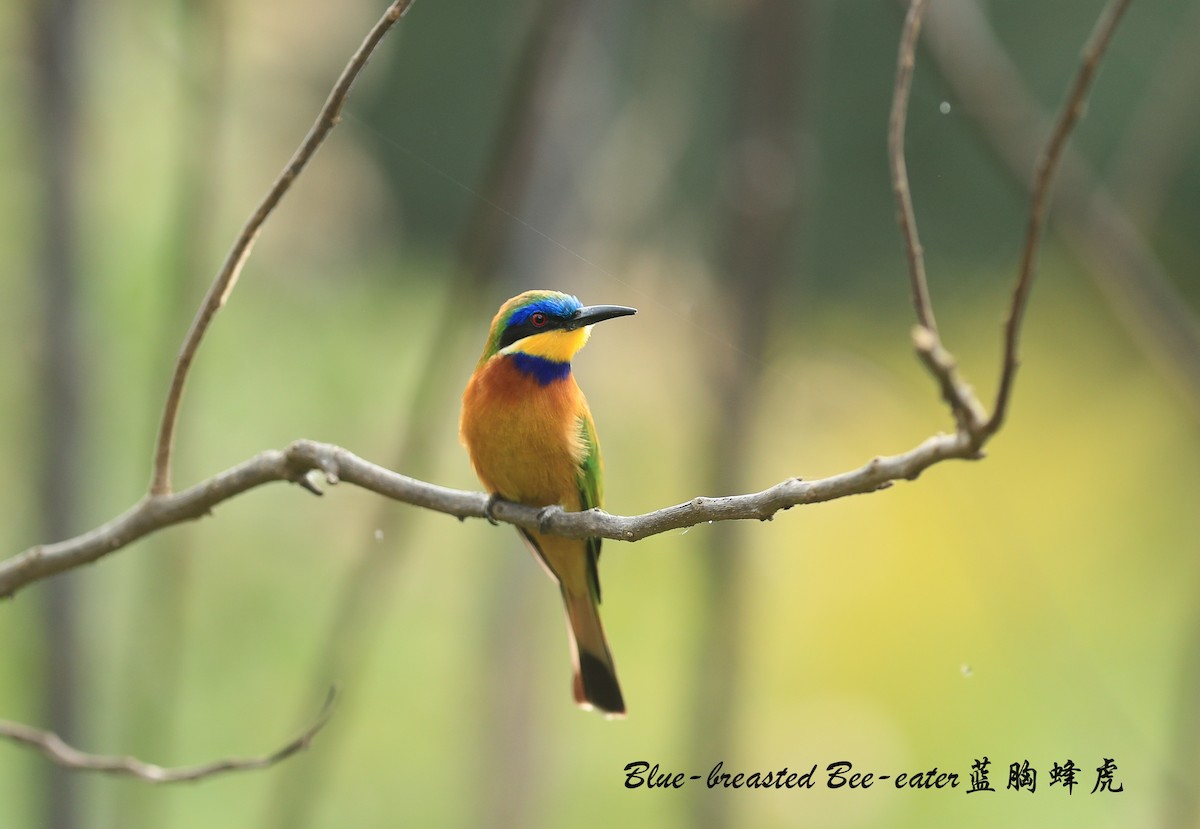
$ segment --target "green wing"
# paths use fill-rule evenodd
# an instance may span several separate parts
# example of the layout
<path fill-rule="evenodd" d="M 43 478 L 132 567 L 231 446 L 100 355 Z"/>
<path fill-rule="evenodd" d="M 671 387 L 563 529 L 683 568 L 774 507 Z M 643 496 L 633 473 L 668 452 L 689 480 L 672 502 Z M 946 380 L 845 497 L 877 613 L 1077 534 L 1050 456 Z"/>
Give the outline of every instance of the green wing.
<path fill-rule="evenodd" d="M 603 477 L 601 456 L 594 423 L 589 411 L 585 408 L 579 419 L 579 429 L 587 451 L 579 467 L 578 474 L 578 481 L 581 510 L 587 510 L 602 506 L 603 499 Z M 593 537 L 586 539 L 587 547 L 589 580 L 597 602 L 601 599 L 597 566 L 601 543 L 601 538 Z"/>

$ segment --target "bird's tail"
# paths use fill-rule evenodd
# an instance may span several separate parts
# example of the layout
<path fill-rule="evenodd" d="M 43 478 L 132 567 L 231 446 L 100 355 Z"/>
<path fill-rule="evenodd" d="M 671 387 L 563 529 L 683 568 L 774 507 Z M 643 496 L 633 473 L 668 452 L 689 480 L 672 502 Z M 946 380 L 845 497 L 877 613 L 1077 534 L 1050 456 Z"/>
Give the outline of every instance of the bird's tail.
<path fill-rule="evenodd" d="M 563 599 L 569 628 L 574 670 L 573 690 L 576 703 L 586 708 L 594 708 L 610 716 L 623 716 L 626 710 L 611 654 L 606 641 L 599 616 L 597 603 L 590 592 L 578 595 L 563 588 Z"/>

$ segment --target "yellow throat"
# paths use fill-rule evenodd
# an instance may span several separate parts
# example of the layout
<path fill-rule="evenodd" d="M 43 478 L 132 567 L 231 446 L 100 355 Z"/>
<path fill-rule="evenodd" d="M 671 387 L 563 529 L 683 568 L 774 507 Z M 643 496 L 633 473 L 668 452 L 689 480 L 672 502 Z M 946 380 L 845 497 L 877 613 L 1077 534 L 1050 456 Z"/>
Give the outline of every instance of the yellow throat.
<path fill-rule="evenodd" d="M 569 362 L 576 353 L 584 346 L 590 335 L 591 325 L 573 330 L 553 330 L 523 338 L 503 349 L 498 353 L 505 354 L 522 353 L 558 362 Z"/>

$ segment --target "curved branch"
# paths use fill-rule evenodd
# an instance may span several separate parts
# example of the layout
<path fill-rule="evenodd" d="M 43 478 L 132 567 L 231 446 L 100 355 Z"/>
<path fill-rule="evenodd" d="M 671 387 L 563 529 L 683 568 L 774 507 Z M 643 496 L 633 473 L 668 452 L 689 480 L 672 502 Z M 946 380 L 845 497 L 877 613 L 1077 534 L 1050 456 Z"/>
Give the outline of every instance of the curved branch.
<path fill-rule="evenodd" d="M 1068 146 L 1063 155 L 1054 198 L 1061 237 L 1113 310 L 1115 316 L 1146 355 L 1175 385 L 1194 412 L 1200 412 L 1200 324 L 1189 311 L 1189 303 L 1132 219 L 1126 193 L 1108 188 L 1082 154 Z M 961 109 L 1004 169 L 1028 192 L 1032 185 L 1030 173 L 1041 151 L 1042 137 L 1051 130 L 1051 116 L 1040 108 L 977 1 L 933 4 L 926 22 L 928 35 L 925 41 L 940 75 L 961 104 Z"/>
<path fill-rule="evenodd" d="M 371 30 L 343 70 L 307 135 L 251 216 L 243 226 L 191 324 L 175 364 L 156 440 L 153 475 L 149 490 L 150 496 L 160 496 L 171 492 L 171 458 L 180 404 L 188 372 L 200 343 L 214 317 L 227 300 L 266 220 L 340 119 L 340 113 L 352 86 L 372 53 L 387 32 L 407 11 L 413 0 L 394 0 Z"/>
<path fill-rule="evenodd" d="M 146 497 L 109 523 L 67 541 L 35 546 L 0 563 L 0 598 L 7 598 L 28 585 L 73 568 L 96 561 L 153 532 L 210 514 L 216 506 L 249 490 L 271 482 L 293 482 L 318 495 L 321 491 L 309 473 L 320 473 L 326 484 L 349 483 L 392 499 L 463 519 L 488 517 L 488 494 L 449 488 L 414 479 L 372 463 L 339 446 L 301 439 L 282 450 L 269 450 L 179 493 Z M 490 514 L 499 521 L 574 538 L 596 537 L 633 542 L 668 531 L 716 521 L 752 519 L 769 520 L 780 510 L 884 489 L 896 480 L 912 480 L 931 465 L 947 459 L 975 459 L 981 456 L 968 437 L 962 434 L 936 435 L 903 454 L 877 457 L 855 470 L 811 482 L 792 477 L 760 492 L 722 497 L 701 497 L 641 515 L 619 516 L 596 510 L 578 513 L 554 507 L 543 509 L 498 500 Z"/>
<path fill-rule="evenodd" d="M 1087 96 L 1109 42 L 1130 0 L 1109 0 L 1084 49 L 1077 74 L 1045 148 L 1037 164 L 1031 190 L 1026 238 L 1022 254 L 1018 277 L 1004 329 L 1004 350 L 1000 381 L 992 414 L 986 425 L 987 435 L 995 434 L 1004 421 L 1019 361 L 1018 349 L 1021 328 L 1036 267 L 1036 258 L 1050 200 L 1050 192 L 1070 134 L 1085 110 Z"/>
<path fill-rule="evenodd" d="M 905 243 L 913 305 L 919 325 L 936 335 L 937 329 L 928 288 L 923 251 L 919 238 L 909 184 L 905 155 L 905 132 L 912 79 L 915 67 L 915 49 L 927 0 L 912 0 L 907 11 L 900 41 L 891 110 L 888 125 L 888 150 L 893 189 L 897 202 L 897 221 Z"/>
<path fill-rule="evenodd" d="M 904 156 L 904 133 L 915 58 L 915 46 L 927 0 L 910 0 L 900 43 L 888 136 L 889 158 L 898 210 L 898 223 L 905 241 L 913 301 L 918 323 L 913 338 L 918 355 L 940 384 L 943 396 L 955 416 L 959 432 L 969 436 L 972 445 L 980 449 L 999 429 L 1005 419 L 1019 361 L 1019 342 L 1025 312 L 1036 271 L 1036 259 L 1046 221 L 1052 187 L 1069 138 L 1085 110 L 1087 97 L 1101 62 L 1117 26 L 1131 0 L 1111 0 L 1101 14 L 1084 49 L 1075 78 L 1045 146 L 1038 159 L 1031 188 L 1025 242 L 1005 324 L 1001 373 L 992 414 L 988 416 L 970 388 L 958 378 L 953 358 L 941 345 L 930 302 L 922 247 L 919 241 Z"/>
<path fill-rule="evenodd" d="M 268 768 L 309 747 L 313 739 L 329 720 L 337 697 L 337 688 L 331 688 L 322 708 L 314 722 L 292 740 L 271 754 L 250 758 L 228 758 L 194 766 L 166 767 L 148 763 L 134 757 L 89 754 L 67 744 L 57 734 L 17 723 L 0 720 L 0 739 L 5 739 L 34 748 L 58 765 L 70 769 L 134 777 L 152 783 L 192 782 L 224 773 Z"/>
<path fill-rule="evenodd" d="M 913 343 L 919 358 L 939 383 L 944 401 L 949 405 L 960 434 L 970 435 L 976 450 L 984 444 L 983 427 L 988 417 L 971 388 L 960 379 L 953 356 L 941 345 L 929 291 L 923 249 L 919 237 L 905 158 L 905 135 L 909 100 L 915 65 L 915 51 L 927 0 L 911 0 L 905 18 L 900 41 L 888 128 L 888 154 L 894 195 L 897 203 L 897 221 L 905 246 L 912 299 L 917 322 L 912 335 Z"/>

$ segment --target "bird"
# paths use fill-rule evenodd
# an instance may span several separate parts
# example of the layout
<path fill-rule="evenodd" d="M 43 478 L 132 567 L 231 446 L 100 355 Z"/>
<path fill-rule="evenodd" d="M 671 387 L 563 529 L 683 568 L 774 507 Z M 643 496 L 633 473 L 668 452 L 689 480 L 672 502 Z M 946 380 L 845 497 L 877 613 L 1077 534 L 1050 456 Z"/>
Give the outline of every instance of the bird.
<path fill-rule="evenodd" d="M 483 352 L 463 394 L 459 433 L 477 477 L 489 492 L 488 516 L 497 498 L 539 508 L 559 507 L 570 512 L 601 507 L 603 495 L 602 462 L 592 414 L 571 370 L 571 359 L 584 346 L 595 323 L 637 313 L 635 308 L 613 305 L 585 306 L 574 296 L 552 290 L 530 290 L 504 301 L 492 321 Z M 624 717 L 626 708 L 612 657 L 599 617 L 600 587 L 597 569 L 601 538 L 573 539 L 518 527 L 529 550 L 559 586 L 564 607 L 574 673 L 572 687 L 576 704 L 612 717 Z"/>

